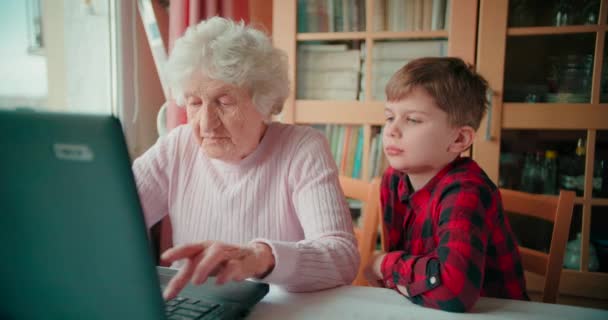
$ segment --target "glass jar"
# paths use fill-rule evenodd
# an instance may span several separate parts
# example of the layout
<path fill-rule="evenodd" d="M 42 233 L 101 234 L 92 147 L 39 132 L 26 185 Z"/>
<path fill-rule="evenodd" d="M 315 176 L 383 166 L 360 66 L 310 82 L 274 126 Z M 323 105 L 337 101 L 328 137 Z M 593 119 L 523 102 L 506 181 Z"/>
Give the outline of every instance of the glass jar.
<path fill-rule="evenodd" d="M 553 22 L 555 26 L 564 26 L 573 24 L 573 17 L 574 13 L 572 9 L 572 3 L 568 0 L 561 0 L 557 2 L 554 11 L 554 22 Z"/>
<path fill-rule="evenodd" d="M 533 8 L 530 4 L 530 0 L 510 0 L 509 17 L 509 26 L 514 27 L 521 27 L 532 26 L 536 25 L 536 17 L 533 11 Z"/>
<path fill-rule="evenodd" d="M 547 81 L 552 93 L 547 94 L 547 102 L 558 103 L 588 103 L 590 99 L 593 65 L 593 54 L 569 54 L 555 58 L 550 59 L 552 63 Z"/>
<path fill-rule="evenodd" d="M 581 246 L 581 236 L 580 231 L 577 235 L 576 239 L 572 240 L 568 242 L 564 256 L 563 267 L 570 269 L 579 269 L 581 256 L 580 252 Z M 589 252 L 588 267 L 587 265 L 589 271 L 595 271 L 599 270 L 599 261 L 594 245 L 591 243 L 589 243 Z"/>

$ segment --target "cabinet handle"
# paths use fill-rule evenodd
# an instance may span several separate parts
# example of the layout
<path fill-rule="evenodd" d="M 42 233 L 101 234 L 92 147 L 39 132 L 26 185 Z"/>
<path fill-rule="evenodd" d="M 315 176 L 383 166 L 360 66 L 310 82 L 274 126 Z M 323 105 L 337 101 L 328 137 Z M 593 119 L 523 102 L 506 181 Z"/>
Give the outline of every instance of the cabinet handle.
<path fill-rule="evenodd" d="M 486 98 L 488 102 L 488 105 L 486 121 L 485 141 L 491 141 L 493 138 L 492 133 L 492 129 L 493 103 L 494 91 L 490 88 L 489 87 L 486 92 Z"/>

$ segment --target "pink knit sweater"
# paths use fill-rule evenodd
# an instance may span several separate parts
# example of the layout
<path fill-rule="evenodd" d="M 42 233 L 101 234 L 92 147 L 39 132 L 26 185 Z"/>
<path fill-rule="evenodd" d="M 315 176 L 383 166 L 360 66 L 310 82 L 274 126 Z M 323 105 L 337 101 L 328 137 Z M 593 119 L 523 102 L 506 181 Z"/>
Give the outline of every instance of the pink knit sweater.
<path fill-rule="evenodd" d="M 134 162 L 133 169 L 145 216 L 148 228 L 169 213 L 173 227 L 173 241 L 175 245 L 208 240 L 217 240 L 229 243 L 244 244 L 254 240 L 264 242 L 272 248 L 276 263 L 275 268 L 263 281 L 284 286 L 290 291 L 311 291 L 348 284 L 354 279 L 359 265 L 359 257 L 348 208 L 338 181 L 338 172 L 325 138 L 320 132 L 308 127 L 271 123 L 255 152 L 236 164 L 208 158 L 195 142 L 190 125 L 180 126 L 158 142 Z"/>

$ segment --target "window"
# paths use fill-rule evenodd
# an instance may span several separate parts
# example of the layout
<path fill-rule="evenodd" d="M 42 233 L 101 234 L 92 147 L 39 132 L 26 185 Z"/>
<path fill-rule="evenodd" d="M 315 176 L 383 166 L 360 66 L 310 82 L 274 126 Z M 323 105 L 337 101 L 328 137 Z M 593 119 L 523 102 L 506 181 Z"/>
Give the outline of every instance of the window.
<path fill-rule="evenodd" d="M 0 92 L 0 108 L 17 108 L 22 107 L 42 110 L 91 113 L 112 113 L 112 91 L 113 73 L 111 67 L 111 20 L 111 0 L 63 1 L 59 4 L 52 0 L 28 0 L 26 1 L 4 1 L 0 3 L 0 18 L 11 28 L 5 28 L 1 31 L 4 42 L 0 49 L 0 68 L 4 77 Z"/>
<path fill-rule="evenodd" d="M 37 39 L 30 40 L 30 31 L 35 23 L 27 19 L 33 19 L 35 10 L 33 7 L 28 15 L 28 8 L 40 3 L 36 1 L 2 1 L 0 5 L 0 20 L 11 28 L 1 28 L 0 34 L 4 42 L 0 49 L 0 69 L 3 76 L 3 84 L 0 88 L 0 108 L 27 107 L 39 107 L 43 105 L 48 94 L 47 77 L 47 61 L 43 55 L 32 54 L 30 50 Z M 42 48 L 42 38 L 40 38 L 40 44 L 38 48 Z"/>

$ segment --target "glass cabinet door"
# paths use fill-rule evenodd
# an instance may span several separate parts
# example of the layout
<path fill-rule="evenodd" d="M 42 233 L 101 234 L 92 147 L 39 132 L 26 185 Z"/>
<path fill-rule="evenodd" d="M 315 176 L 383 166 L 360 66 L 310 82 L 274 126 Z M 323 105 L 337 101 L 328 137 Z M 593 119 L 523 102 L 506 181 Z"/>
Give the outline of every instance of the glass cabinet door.
<path fill-rule="evenodd" d="M 593 25 L 598 23 L 599 19 L 600 0 L 510 0 L 508 8 L 509 9 L 508 22 L 508 27 L 533 27 L 546 26 L 550 27 L 557 26 L 584 25 Z"/>
<path fill-rule="evenodd" d="M 569 236 L 568 249 L 577 249 L 578 259 L 567 252 L 567 258 L 575 259 L 566 265 L 565 276 L 581 273 L 599 275 L 596 282 L 603 288 L 608 288 L 608 279 L 606 261 L 608 190 L 606 186 L 606 163 L 608 159 L 608 50 L 608 0 L 480 0 L 476 68 L 488 81 L 491 89 L 488 93 L 489 103 L 488 112 L 479 129 L 472 151 L 473 157 L 500 187 L 542 194 L 557 194 L 560 189 L 576 191 L 575 210 Z M 545 233 L 539 232 L 539 239 L 523 239 L 543 250 Z"/>
<path fill-rule="evenodd" d="M 604 273 L 608 273 L 608 130 L 597 130 L 596 139 L 592 180 L 591 184 L 592 188 L 590 225 L 589 248 L 589 253 L 587 263 L 589 270 L 598 271 Z"/>
<path fill-rule="evenodd" d="M 478 137 L 473 149 L 473 154 L 494 181 L 498 182 L 501 160 L 509 162 L 512 155 L 504 155 L 501 149 L 503 130 L 540 130 L 541 134 L 546 130 L 584 131 L 579 133 L 581 148 L 586 150 L 588 130 L 606 129 L 608 125 L 608 110 L 606 103 L 608 96 L 608 69 L 603 61 L 608 51 L 606 44 L 606 17 L 608 9 L 606 1 L 596 0 L 575 1 L 571 0 L 536 1 L 530 0 L 509 0 L 489 1 L 481 1 L 477 61 L 477 69 L 489 81 L 491 102 L 488 114 L 478 133 Z M 552 148 L 568 149 L 562 160 L 559 153 L 557 160 L 569 161 L 571 150 L 575 152 L 579 137 Z M 537 147 L 528 147 L 525 153 L 540 152 L 544 154 L 546 150 L 529 150 Z M 514 156 L 526 160 L 524 153 Z"/>

